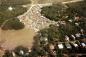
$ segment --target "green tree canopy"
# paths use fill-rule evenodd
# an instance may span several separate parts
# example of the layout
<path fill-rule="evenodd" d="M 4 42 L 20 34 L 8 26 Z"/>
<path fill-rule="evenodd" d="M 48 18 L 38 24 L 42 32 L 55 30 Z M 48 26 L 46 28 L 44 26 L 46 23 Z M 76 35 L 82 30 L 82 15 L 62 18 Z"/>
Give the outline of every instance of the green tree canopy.
<path fill-rule="evenodd" d="M 21 53 L 21 49 L 24 53 L 24 55 L 28 52 L 28 48 L 27 48 L 23 46 L 19 46 L 15 48 L 14 51 L 18 56 L 23 56 Z"/>
<path fill-rule="evenodd" d="M 71 3 L 67 4 L 68 8 L 69 6 L 68 10 L 71 10 L 72 13 L 75 12 L 77 13 L 77 15 L 86 17 L 86 1 L 79 1 L 81 2 Z"/>
<path fill-rule="evenodd" d="M 40 9 L 42 9 L 41 14 L 46 17 L 50 19 L 51 20 L 58 21 L 61 17 L 62 19 L 63 12 L 65 8 L 63 5 L 59 4 L 54 4 L 51 6 L 46 6 L 42 8 Z"/>
<path fill-rule="evenodd" d="M 65 7 L 61 4 L 55 4 L 50 6 L 46 6 L 42 8 L 40 9 L 42 9 L 41 14 L 47 18 L 51 20 L 58 21 L 59 20 L 63 20 L 74 19 L 74 18 L 76 15 L 86 17 L 86 1 L 79 1 L 81 2 L 69 3 L 64 6 L 68 6 L 66 7 Z"/>
<path fill-rule="evenodd" d="M 11 51 L 8 50 L 7 49 L 2 57 L 13 57 Z"/>
<path fill-rule="evenodd" d="M 31 0 L 0 0 L 1 5 L 19 5 L 30 4 L 31 2 Z"/>
<path fill-rule="evenodd" d="M 1 28 L 4 30 L 11 29 L 18 30 L 24 28 L 24 24 L 20 22 L 20 20 L 16 18 L 11 18 L 13 19 L 9 19 L 9 22 L 8 20 L 6 24 L 5 22 L 5 25 Z"/>
<path fill-rule="evenodd" d="M 63 31 L 63 34 L 68 35 L 74 34 L 78 32 L 77 27 L 75 25 L 68 22 L 67 21 L 65 25 L 60 25 L 59 30 Z"/>
<path fill-rule="evenodd" d="M 58 27 L 54 25 L 50 25 L 50 27 L 46 29 L 44 29 L 40 31 L 41 35 L 41 37 L 47 37 L 50 42 L 52 42 L 57 39 L 58 40 L 63 40 L 64 34 L 63 35 L 59 29 L 58 31 Z"/>
<path fill-rule="evenodd" d="M 4 24 L 3 23 L 7 20 L 9 20 L 4 26 L 2 29 L 15 29 L 16 30 L 24 28 L 24 24 L 19 21 L 17 17 L 20 15 L 21 15 L 27 11 L 27 8 L 22 6 L 23 5 L 30 4 L 32 2 L 29 0 L 0 0 L 0 26 Z M 10 20 L 11 19 L 13 20 Z"/>
<path fill-rule="evenodd" d="M 6 18 L 4 17 L 9 18 L 16 17 L 22 14 L 27 11 L 27 8 L 25 8 L 21 6 L 0 6 L 0 17 L 2 17 Z M 13 9 L 14 10 L 9 10 L 9 7 L 12 7 Z"/>
<path fill-rule="evenodd" d="M 49 28 L 46 28 L 39 31 L 39 33 L 42 35 L 38 38 L 42 38 L 40 37 L 45 38 L 45 37 L 48 38 L 49 41 L 52 42 L 56 40 L 60 41 L 64 41 L 65 40 L 65 36 L 68 35 L 74 34 L 78 32 L 77 27 L 75 25 L 68 22 L 65 24 L 59 24 L 59 26 L 54 25 L 50 25 Z"/>

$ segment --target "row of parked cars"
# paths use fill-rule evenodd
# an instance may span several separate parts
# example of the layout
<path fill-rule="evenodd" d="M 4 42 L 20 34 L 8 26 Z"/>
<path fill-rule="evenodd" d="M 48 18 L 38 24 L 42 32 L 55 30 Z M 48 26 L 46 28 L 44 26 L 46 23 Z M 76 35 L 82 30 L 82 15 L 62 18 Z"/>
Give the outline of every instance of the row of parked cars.
<path fill-rule="evenodd" d="M 63 50 L 64 49 L 68 50 L 70 53 L 85 53 L 86 55 L 86 43 L 82 42 L 80 43 L 72 42 L 68 43 L 69 42 L 65 43 L 58 43 L 58 45 L 57 45 L 59 49 Z"/>
<path fill-rule="evenodd" d="M 72 35 L 67 35 L 65 36 L 65 40 L 70 41 L 78 40 L 85 39 L 86 37 L 86 35 L 85 34 L 77 33 L 73 35 L 71 34 Z"/>

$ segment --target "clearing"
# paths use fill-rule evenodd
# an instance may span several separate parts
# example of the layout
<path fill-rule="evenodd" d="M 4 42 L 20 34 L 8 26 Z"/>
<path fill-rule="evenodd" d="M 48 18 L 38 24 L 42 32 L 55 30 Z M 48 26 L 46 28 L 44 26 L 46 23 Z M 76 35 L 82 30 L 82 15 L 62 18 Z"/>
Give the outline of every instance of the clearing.
<path fill-rule="evenodd" d="M 35 32 L 33 30 L 29 29 L 23 29 L 21 30 L 10 30 L 4 31 L 2 30 L 0 39 L 4 41 L 2 44 L 2 47 L 6 49 L 12 49 L 16 47 L 17 46 L 22 45 L 26 46 L 30 49 L 32 47 L 34 39 L 33 41 L 33 38 L 35 34 Z"/>

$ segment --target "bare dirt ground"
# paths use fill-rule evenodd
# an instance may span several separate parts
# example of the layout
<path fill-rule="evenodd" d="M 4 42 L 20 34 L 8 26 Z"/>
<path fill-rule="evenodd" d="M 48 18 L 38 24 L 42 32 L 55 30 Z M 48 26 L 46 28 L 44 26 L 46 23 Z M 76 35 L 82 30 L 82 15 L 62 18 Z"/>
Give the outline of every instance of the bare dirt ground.
<path fill-rule="evenodd" d="M 15 30 L 17 31 L 14 30 L 2 31 L 1 38 L 0 36 L 1 40 L 5 40 L 3 44 L 2 43 L 2 47 L 4 47 L 6 49 L 12 49 L 17 46 L 21 45 L 26 46 L 29 48 L 31 48 L 33 42 L 33 38 L 35 34 L 35 32 L 33 30 L 29 29 L 24 29 L 20 30 Z"/>
<path fill-rule="evenodd" d="M 53 3 L 66 1 L 72 1 L 70 0 L 33 0 L 31 1 L 35 4 L 40 4 L 49 3 Z"/>

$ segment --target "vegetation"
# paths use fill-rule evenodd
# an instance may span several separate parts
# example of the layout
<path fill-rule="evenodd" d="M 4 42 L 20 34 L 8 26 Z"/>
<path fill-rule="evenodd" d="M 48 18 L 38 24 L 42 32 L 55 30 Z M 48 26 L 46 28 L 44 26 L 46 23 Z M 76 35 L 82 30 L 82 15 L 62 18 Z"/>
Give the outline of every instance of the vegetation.
<path fill-rule="evenodd" d="M 83 2 L 78 2 L 74 3 L 66 4 L 67 8 L 62 5 L 56 4 L 55 4 L 51 6 L 47 6 L 40 9 L 42 9 L 41 14 L 47 18 L 51 20 L 57 21 L 60 20 L 65 20 L 74 19 L 74 17 L 78 15 L 79 16 L 81 16 L 86 17 L 86 1 L 81 1 Z"/>
<path fill-rule="evenodd" d="M 67 22 L 66 24 L 59 24 L 59 26 L 54 25 L 50 25 L 49 28 L 45 28 L 45 29 L 39 31 L 39 34 L 41 34 L 39 38 L 45 38 L 43 39 L 47 38 L 50 43 L 57 40 L 58 41 L 64 41 L 65 40 L 65 36 L 68 35 L 74 34 L 78 32 L 77 27 L 76 26 L 71 24 Z"/>
<path fill-rule="evenodd" d="M 4 55 L 2 56 L 5 57 L 13 57 L 11 51 L 7 50 L 6 50 Z"/>
<path fill-rule="evenodd" d="M 4 18 L 0 17 L 0 27 L 4 21 L 8 19 L 6 18 Z"/>
<path fill-rule="evenodd" d="M 21 6 L 6 6 L 8 5 L 4 6 L 0 6 L 0 17 L 9 18 L 16 17 L 22 14 L 27 11 L 27 8 L 25 8 Z M 10 10 L 9 10 L 9 7 L 12 7 L 14 9 Z"/>
<path fill-rule="evenodd" d="M 10 50 L 6 50 L 3 56 L 4 57 L 15 57 L 13 56 L 18 57 L 28 57 L 29 56 L 28 52 L 28 48 L 21 46 L 17 46 L 14 50 L 8 51 Z M 21 51 L 22 51 L 22 52 L 21 53 Z M 13 55 L 14 54 L 16 55 Z"/>
<path fill-rule="evenodd" d="M 19 46 L 15 48 L 14 51 L 16 55 L 21 56 L 26 55 L 24 54 L 28 53 L 28 48 L 21 46 Z M 22 50 L 23 53 L 21 53 Z"/>
<path fill-rule="evenodd" d="M 66 5 L 70 8 L 66 9 L 71 11 L 69 12 L 71 13 L 75 13 L 73 12 L 77 13 L 77 15 L 81 16 L 86 17 L 86 1 L 80 1 L 82 2 L 78 2 L 69 4 Z"/>
<path fill-rule="evenodd" d="M 62 50 L 58 49 L 57 48 L 57 52 L 55 53 L 57 53 L 57 57 L 63 57 L 62 54 L 63 56 Z"/>
<path fill-rule="evenodd" d="M 33 57 L 44 56 L 46 55 L 46 51 L 42 48 L 42 49 L 39 48 L 38 50 L 37 48 L 35 49 L 31 52 L 30 57 Z"/>
<path fill-rule="evenodd" d="M 10 25 L 9 24 L 8 25 L 7 24 L 4 26 L 4 29 L 6 29 L 5 27 L 9 25 L 10 26 L 13 27 L 14 29 L 18 29 L 19 27 L 20 29 L 24 27 L 24 24 L 22 23 L 19 20 L 17 20 L 18 18 L 14 18 L 24 13 L 24 12 L 26 12 L 26 8 L 24 8 L 20 6 L 15 6 L 13 7 L 14 8 L 12 11 L 8 10 L 8 8 L 9 6 L 0 6 L 0 27 L 2 25 L 2 23 L 4 23 L 6 20 L 9 20 L 9 22 L 8 23 L 10 23 Z M 18 27 L 14 27 L 14 25 Z M 12 20 L 9 20 L 9 19 L 12 19 Z M 15 23 L 15 24 L 12 23 Z M 20 9 L 20 8 L 22 8 Z M 16 22 L 16 21 L 18 21 Z M 13 25 L 13 26 L 12 25 Z"/>
<path fill-rule="evenodd" d="M 20 22 L 21 21 L 16 18 L 13 18 L 11 19 L 5 23 L 5 25 L 1 28 L 4 30 L 11 29 L 18 30 L 24 28 L 24 24 Z"/>
<path fill-rule="evenodd" d="M 15 29 L 16 30 L 24 28 L 24 24 L 19 21 L 17 17 L 20 15 L 21 15 L 27 11 L 27 8 L 22 6 L 22 5 L 29 4 L 32 2 L 29 0 L 16 0 L 18 1 L 14 0 L 11 0 L 7 1 L 9 0 L 4 1 L 6 0 L 1 0 L 0 9 L 0 26 L 4 24 L 3 23 L 7 20 L 10 20 L 6 22 L 8 23 L 5 23 L 3 27 L 1 28 L 6 30 L 7 29 Z"/>
<path fill-rule="evenodd" d="M 41 13 L 42 15 L 50 19 L 51 20 L 58 21 L 61 17 L 62 19 L 63 12 L 65 8 L 63 5 L 59 4 L 53 4 L 55 5 L 43 7 Z"/>
<path fill-rule="evenodd" d="M 77 27 L 73 24 L 66 22 L 66 24 L 65 25 L 61 25 L 59 28 L 59 30 L 63 31 L 63 34 L 68 35 L 74 34 L 78 32 Z"/>
<path fill-rule="evenodd" d="M 82 28 L 85 32 L 86 35 L 86 21 L 85 19 L 86 17 L 84 12 L 85 8 L 86 8 L 84 2 L 83 4 L 81 3 L 76 4 L 78 3 L 74 4 L 75 6 L 66 5 L 69 7 L 65 9 L 64 6 L 57 4 L 55 4 L 51 6 L 47 6 L 42 8 L 41 14 L 46 17 L 50 19 L 51 20 L 58 21 L 58 23 L 56 24 L 52 24 L 47 28 L 45 28 L 39 31 L 38 34 L 33 38 L 35 38 L 35 42 L 33 47 L 32 50 L 32 51 L 29 55 L 29 57 L 37 57 L 49 55 L 49 56 L 54 57 L 52 56 L 51 56 L 53 52 L 56 52 L 56 57 L 63 57 L 62 54 L 63 56 L 63 52 L 61 52 L 65 49 L 61 50 L 60 48 L 59 50 L 57 46 L 58 42 L 65 42 L 65 39 L 67 35 L 70 39 L 71 35 L 74 35 L 75 37 L 75 34 L 80 32 L 81 34 L 81 30 Z M 23 50 L 24 52 L 24 54 L 28 52 L 28 49 L 24 47 L 20 46 L 18 47 L 16 47 L 14 51 L 18 56 L 22 56 L 22 53 L 21 55 L 20 50 Z M 20 24 L 19 25 L 21 24 L 16 22 L 18 21 L 20 20 L 16 19 L 15 20 L 13 19 L 11 19 L 12 21 L 11 21 L 7 22 L 8 27 L 7 25 L 7 27 L 18 29 L 19 28 L 16 28 L 17 26 L 20 27 L 17 25 L 16 26 L 13 24 Z M 55 46 L 54 50 L 50 49 L 52 50 L 49 49 L 49 44 L 53 44 L 54 48 Z M 65 53 L 68 52 L 67 50 L 64 51 Z M 77 49 L 80 47 L 76 48 L 78 47 L 74 47 L 74 49 L 77 48 Z M 15 23 L 13 22 L 13 20 L 14 20 L 15 22 Z M 71 39 L 69 42 L 70 44 Z M 69 50 L 70 52 L 70 49 L 68 49 Z M 76 38 L 78 38 L 77 36 Z M 24 55 L 23 57 L 25 57 Z M 79 18 L 76 18 L 77 17 Z M 70 20 L 72 21 L 69 21 Z M 58 25 L 60 26 L 57 26 Z"/>
<path fill-rule="evenodd" d="M 80 32 L 81 34 L 81 29 L 83 29 L 86 35 L 86 19 L 84 18 L 86 18 L 85 14 L 86 16 L 85 10 L 86 12 L 86 4 L 85 6 L 86 2 L 76 2 L 78 3 L 71 4 L 67 4 L 68 8 L 64 8 L 66 7 L 59 5 L 58 7 L 58 4 L 55 4 L 51 6 L 46 6 L 42 8 L 40 9 L 42 9 L 41 14 L 52 21 L 54 21 L 58 22 L 58 24 L 52 25 L 52 24 L 47 28 L 43 29 L 39 31 L 39 34 L 38 34 L 36 39 L 40 41 L 36 42 L 38 43 L 38 47 L 39 47 L 45 51 L 45 53 L 50 49 L 48 48 L 46 52 L 45 48 L 46 46 L 47 48 L 48 44 L 52 43 L 56 44 L 58 42 L 65 42 L 65 38 L 67 38 L 64 36 L 69 36 L 67 37 L 71 38 L 71 35 L 75 35 L 75 34 Z M 64 54 L 62 52 L 63 50 L 58 49 L 56 45 L 57 50 L 56 48 L 55 50 L 57 55 L 55 56 L 60 57 L 64 57 L 62 55 Z M 36 50 L 39 51 L 39 48 Z M 48 53 L 50 56 L 49 52 Z M 60 26 L 57 26 L 58 25 Z M 71 39 L 70 40 L 71 42 Z M 47 41 L 47 44 L 46 43 Z"/>
<path fill-rule="evenodd" d="M 1 0 L 0 3 L 1 1 L 1 5 L 19 5 L 30 4 L 31 2 L 31 0 Z"/>

